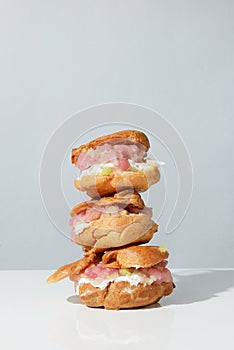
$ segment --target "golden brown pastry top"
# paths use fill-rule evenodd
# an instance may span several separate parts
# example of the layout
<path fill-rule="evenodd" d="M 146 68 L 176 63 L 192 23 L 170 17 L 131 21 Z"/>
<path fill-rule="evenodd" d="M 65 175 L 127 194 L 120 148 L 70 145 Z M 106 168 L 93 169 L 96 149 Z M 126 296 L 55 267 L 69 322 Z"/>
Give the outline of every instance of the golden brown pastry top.
<path fill-rule="evenodd" d="M 105 206 L 118 205 L 120 205 L 126 208 L 127 207 L 131 207 L 129 206 L 140 208 L 138 209 L 142 209 L 146 206 L 145 205 L 141 197 L 137 192 L 129 190 L 126 190 L 116 193 L 112 196 L 103 197 L 100 199 L 95 200 L 95 199 L 88 201 L 83 202 L 77 205 L 71 210 L 70 214 L 71 216 L 76 215 L 77 215 L 81 212 L 87 209 L 93 208 L 97 208 Z"/>
<path fill-rule="evenodd" d="M 147 268 L 157 264 L 166 259 L 169 255 L 165 247 L 155 246 L 128 246 L 130 247 L 111 250 L 105 252 L 102 257 L 102 261 L 104 265 L 108 267 L 119 268 L 127 268 L 136 267 Z"/>
<path fill-rule="evenodd" d="M 118 132 L 103 136 L 100 137 L 93 140 L 86 144 L 82 145 L 78 148 L 76 148 L 72 149 L 71 161 L 73 165 L 74 164 L 75 164 L 81 152 L 89 149 L 90 148 L 94 148 L 102 144 L 107 142 L 109 143 L 113 142 L 116 143 L 122 140 L 123 139 L 125 139 L 125 144 L 129 139 L 129 143 L 139 143 L 145 146 L 147 151 L 150 147 L 150 144 L 148 139 L 146 135 L 142 132 L 137 130 L 124 130 Z"/>

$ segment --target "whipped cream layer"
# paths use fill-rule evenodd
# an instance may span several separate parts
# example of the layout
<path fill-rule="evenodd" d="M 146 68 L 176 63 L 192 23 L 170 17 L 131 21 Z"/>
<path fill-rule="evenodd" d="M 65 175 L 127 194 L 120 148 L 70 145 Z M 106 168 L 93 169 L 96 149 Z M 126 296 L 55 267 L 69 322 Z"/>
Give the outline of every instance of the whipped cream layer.
<path fill-rule="evenodd" d="M 150 167 L 163 165 L 164 163 L 155 161 L 150 159 L 146 159 L 147 155 L 147 150 L 145 146 L 139 143 L 132 143 L 124 144 L 124 139 L 121 144 L 110 144 L 106 143 L 98 146 L 95 148 L 84 149 L 79 155 L 76 162 L 76 166 L 80 171 L 80 176 L 76 179 L 81 180 L 83 176 L 95 175 L 97 174 L 109 176 L 112 172 L 135 171 L 143 171 Z"/>
<path fill-rule="evenodd" d="M 165 163 L 160 161 L 158 161 L 151 159 L 147 159 L 144 161 L 140 162 L 136 162 L 132 160 L 128 161 L 129 165 L 126 169 L 122 169 L 111 162 L 106 163 L 96 164 L 93 165 L 87 169 L 80 172 L 79 177 L 77 177 L 77 180 L 81 180 L 84 176 L 96 175 L 100 175 L 107 176 L 114 172 L 115 173 L 120 173 L 124 171 L 131 171 L 135 172 L 140 171 L 146 171 L 154 167 L 159 167 L 165 165 Z"/>
<path fill-rule="evenodd" d="M 100 263 L 97 265 L 92 265 L 84 270 L 84 272 L 78 275 L 74 275 L 70 277 L 75 283 L 75 287 L 78 295 L 79 293 L 79 288 L 81 285 L 90 283 L 93 286 L 102 290 L 108 286 L 112 282 L 128 282 L 130 286 L 136 286 L 139 284 L 147 285 L 158 284 L 165 282 L 172 282 L 172 277 L 170 271 L 165 267 L 168 261 L 164 260 L 162 262 L 149 268 L 141 268 L 119 269 L 110 268 L 104 267 L 102 263 Z"/>

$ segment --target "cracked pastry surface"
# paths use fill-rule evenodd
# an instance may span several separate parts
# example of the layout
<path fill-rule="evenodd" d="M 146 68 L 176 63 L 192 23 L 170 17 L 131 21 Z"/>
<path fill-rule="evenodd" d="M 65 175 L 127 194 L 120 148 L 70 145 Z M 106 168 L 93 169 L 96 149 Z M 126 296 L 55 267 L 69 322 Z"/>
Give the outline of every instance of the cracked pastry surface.
<path fill-rule="evenodd" d="M 128 308 L 135 308 L 145 306 L 156 303 L 164 296 L 166 296 L 172 293 L 174 286 L 172 282 L 162 282 L 161 284 L 153 285 L 146 285 L 140 284 L 136 286 L 132 286 L 127 282 L 111 282 L 108 286 L 101 290 L 99 288 L 95 287 L 89 283 L 80 286 L 77 292 L 81 301 L 88 306 L 93 307 L 103 307 L 110 310 L 116 310 Z"/>
<path fill-rule="evenodd" d="M 72 234 L 72 241 L 83 246 L 96 248 L 99 252 L 107 249 L 135 243 L 145 243 L 149 241 L 157 230 L 159 226 L 151 219 L 152 213 L 152 209 L 146 207 L 142 199 L 138 193 L 126 190 L 115 194 L 114 196 L 104 197 L 99 200 L 93 200 L 81 203 L 73 208 L 71 212 L 70 226 Z"/>

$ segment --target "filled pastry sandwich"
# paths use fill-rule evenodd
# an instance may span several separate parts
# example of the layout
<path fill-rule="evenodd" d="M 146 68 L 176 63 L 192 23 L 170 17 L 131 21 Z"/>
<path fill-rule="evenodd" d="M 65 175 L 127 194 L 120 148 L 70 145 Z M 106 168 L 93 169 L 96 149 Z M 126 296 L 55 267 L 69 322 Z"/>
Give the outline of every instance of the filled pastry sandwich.
<path fill-rule="evenodd" d="M 158 167 L 163 163 L 147 158 L 147 152 L 150 147 L 149 140 L 145 134 L 136 130 L 125 130 L 108 135 L 100 137 L 86 144 L 72 150 L 71 162 L 79 169 L 79 175 L 74 182 L 78 190 L 85 191 L 91 197 L 106 196 L 118 192 L 127 188 L 133 188 L 138 192 L 142 192 L 146 190 L 152 185 L 158 182 L 160 178 Z"/>
<path fill-rule="evenodd" d="M 170 271 L 166 268 L 168 253 L 165 247 L 151 246 L 129 246 L 131 247 L 121 248 L 100 253 L 91 253 L 76 262 L 63 266 L 48 278 L 47 283 L 56 282 L 64 278 L 68 277 L 75 283 L 75 290 L 81 301 L 88 306 L 93 307 L 99 307 L 103 306 L 107 309 L 133 308 L 148 305 L 159 301 L 162 297 L 170 294 L 174 287 L 173 281 Z"/>

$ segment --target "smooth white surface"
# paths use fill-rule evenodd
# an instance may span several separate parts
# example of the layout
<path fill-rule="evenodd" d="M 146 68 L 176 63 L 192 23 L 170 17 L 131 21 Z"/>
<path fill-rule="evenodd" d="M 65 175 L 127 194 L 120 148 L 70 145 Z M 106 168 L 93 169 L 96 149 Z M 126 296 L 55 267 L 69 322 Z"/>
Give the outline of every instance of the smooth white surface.
<path fill-rule="evenodd" d="M 68 279 L 54 285 L 46 285 L 45 280 L 52 271 L 0 271 L 1 286 L 0 311 L 0 348 L 6 350 L 11 349 L 47 349 L 51 350 L 58 349 L 75 350 L 108 349 L 160 349 L 187 350 L 233 348 L 234 344 L 233 334 L 234 316 L 234 269 L 175 269 L 173 275 L 177 286 L 172 295 L 160 301 L 161 307 L 157 304 L 150 307 L 133 310 L 111 311 L 100 309 L 93 309 L 82 305 L 74 294 L 72 284 Z"/>

